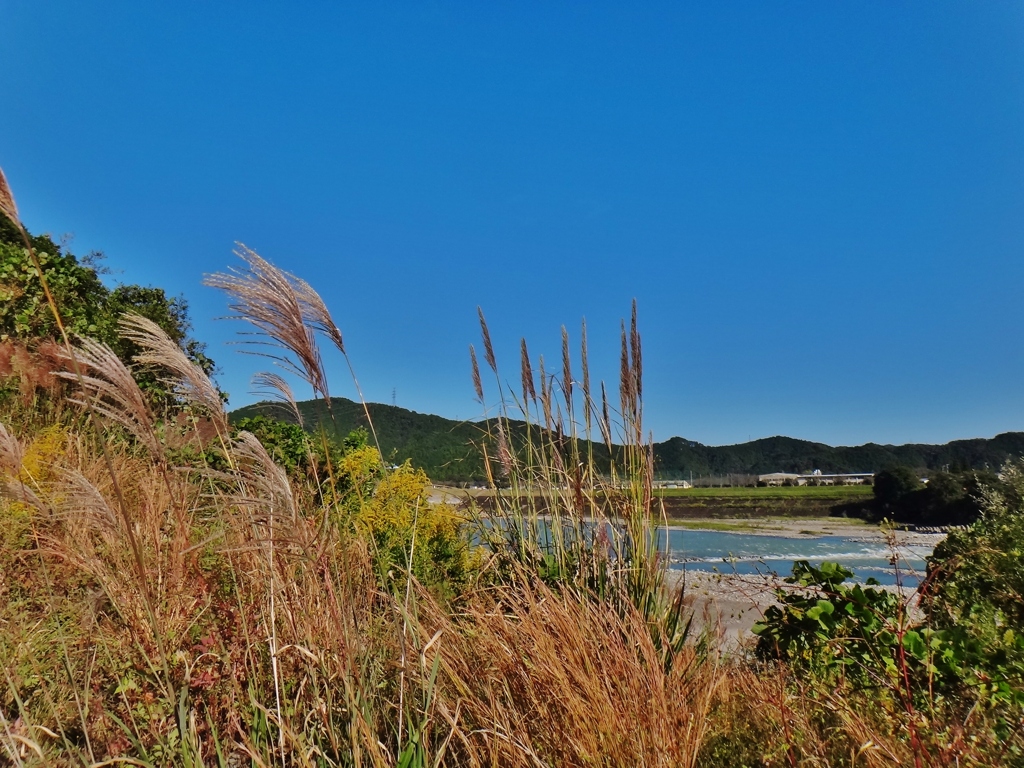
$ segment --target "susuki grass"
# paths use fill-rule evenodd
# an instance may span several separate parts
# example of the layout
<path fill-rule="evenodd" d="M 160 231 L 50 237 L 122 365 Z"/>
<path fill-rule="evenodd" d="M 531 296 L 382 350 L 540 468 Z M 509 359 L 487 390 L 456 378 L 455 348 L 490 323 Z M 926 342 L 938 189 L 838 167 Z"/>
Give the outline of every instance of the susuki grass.
<path fill-rule="evenodd" d="M 648 436 L 644 433 L 641 342 L 635 308 L 621 332 L 618 408 L 611 407 L 606 384 L 591 381 L 585 324 L 576 351 L 565 328 L 558 370 L 531 356 L 523 339 L 515 390 L 502 378 L 484 314 L 480 314 L 485 380 L 472 347 L 472 387 L 497 413 L 480 441 L 496 492 L 486 504 L 463 515 L 429 501 L 426 477 L 407 466 L 390 469 L 372 444 L 355 440 L 346 449 L 309 442 L 308 471 L 287 473 L 253 435 L 230 428 L 216 387 L 155 324 L 126 316 L 122 328 L 141 351 L 135 364 L 157 370 L 177 402 L 173 413 L 156 412 L 125 364 L 103 345 L 87 339 L 63 339 L 63 386 L 44 418 L 20 405 L 5 408 L 0 427 L 0 765 L 305 766 L 535 766 L 912 765 L 914 754 L 900 711 L 872 712 L 870 696 L 844 693 L 792 678 L 783 666 L 719 657 L 713 638 L 692 636 L 685 600 L 670 589 L 651 529 L 660 522 Z M 341 334 L 313 287 L 242 248 L 243 267 L 209 280 L 229 293 L 235 314 L 252 325 L 270 358 L 330 402 L 319 344 L 323 338 L 344 353 Z M 983 738 L 952 750 L 927 752 L 948 765 L 996 764 Z M 613 458 L 610 474 L 598 474 L 589 451 L 594 442 L 605 443 Z M 295 399 L 284 378 L 271 372 L 260 379 L 288 403 Z M 16 219 L 13 197 L 2 182 L 0 210 Z"/>

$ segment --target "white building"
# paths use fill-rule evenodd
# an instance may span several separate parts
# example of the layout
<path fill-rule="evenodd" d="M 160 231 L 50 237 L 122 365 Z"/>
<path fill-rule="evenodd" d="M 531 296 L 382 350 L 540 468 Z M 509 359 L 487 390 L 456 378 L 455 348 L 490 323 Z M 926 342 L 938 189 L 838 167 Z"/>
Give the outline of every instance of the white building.
<path fill-rule="evenodd" d="M 805 474 L 783 473 L 771 473 L 758 476 L 758 483 L 762 482 L 769 486 L 781 486 L 788 480 L 790 484 L 801 485 L 813 484 L 822 485 L 850 485 L 863 484 L 873 479 L 875 473 L 840 473 L 826 474 L 814 469 L 811 473 Z"/>

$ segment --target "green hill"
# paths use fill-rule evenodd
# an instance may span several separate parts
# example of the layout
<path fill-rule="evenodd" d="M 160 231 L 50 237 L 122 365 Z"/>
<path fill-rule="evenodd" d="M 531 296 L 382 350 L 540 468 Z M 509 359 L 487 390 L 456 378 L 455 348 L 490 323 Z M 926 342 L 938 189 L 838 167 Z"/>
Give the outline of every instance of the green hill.
<path fill-rule="evenodd" d="M 410 458 L 413 465 L 424 469 L 432 479 L 439 481 L 483 480 L 485 476 L 480 451 L 476 446 L 484 436 L 485 425 L 469 422 L 460 422 L 429 414 L 423 414 L 390 405 L 371 403 L 367 407 L 373 422 L 373 427 L 385 457 L 398 463 Z M 332 398 L 330 413 L 323 401 L 303 401 L 298 404 L 304 427 L 312 431 L 321 426 L 334 438 L 341 439 L 359 427 L 370 429 L 363 405 L 344 398 Z M 262 402 L 233 411 L 230 415 L 232 421 L 257 415 L 267 415 L 291 422 L 296 421 L 290 408 L 274 402 Z"/>
<path fill-rule="evenodd" d="M 851 447 L 838 447 L 781 436 L 766 438 L 730 446 L 708 446 L 676 436 L 654 446 L 657 475 L 664 479 L 680 479 L 695 475 L 760 474 L 779 471 L 806 472 L 816 468 L 824 472 L 873 472 L 890 465 L 905 465 L 918 470 L 937 470 L 948 465 L 951 470 L 998 468 L 1007 458 L 1024 456 L 1024 432 L 1007 432 L 994 437 L 959 440 L 942 445 L 909 444 L 901 446 L 870 444 Z M 485 475 L 478 446 L 486 434 L 486 422 L 461 422 L 374 402 L 367 406 L 384 455 L 397 463 L 409 459 L 436 481 L 480 481 Z M 298 404 L 305 428 L 314 430 L 321 424 L 329 435 L 340 439 L 356 428 L 369 426 L 362 405 L 344 398 L 333 398 L 330 415 L 323 401 L 305 401 Z M 232 420 L 262 414 L 294 422 L 292 411 L 278 403 L 264 402 L 241 408 L 231 413 Z M 603 445 L 594 447 L 598 465 L 607 465 L 608 455 Z M 521 424 L 512 423 L 513 432 L 522 428 Z"/>

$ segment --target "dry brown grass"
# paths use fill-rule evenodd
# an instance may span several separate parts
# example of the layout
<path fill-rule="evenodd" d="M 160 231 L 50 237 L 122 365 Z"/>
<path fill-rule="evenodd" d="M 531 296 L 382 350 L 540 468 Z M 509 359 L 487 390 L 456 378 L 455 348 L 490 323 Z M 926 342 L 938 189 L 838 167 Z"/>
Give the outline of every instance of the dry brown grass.
<path fill-rule="evenodd" d="M 693 766 L 702 740 L 708 708 L 721 679 L 713 662 L 699 662 L 692 648 L 673 656 L 666 671 L 661 650 L 654 645 L 646 619 L 635 610 L 623 616 L 608 604 L 571 590 L 553 590 L 541 584 L 524 583 L 521 589 L 504 588 L 477 593 L 456 616 L 434 606 L 421 606 L 422 642 L 440 632 L 434 653 L 441 659 L 436 706 L 445 720 L 459 725 L 450 749 L 460 764 L 525 766 L 544 765 L 595 765 Z"/>
<path fill-rule="evenodd" d="M 257 345 L 257 354 L 264 355 L 304 381 L 319 395 L 329 401 L 327 378 L 324 373 L 321 355 L 315 338 L 317 326 L 325 324 L 321 312 L 322 302 L 312 306 L 306 295 L 308 285 L 294 276 L 278 268 L 240 243 L 236 254 L 245 262 L 246 268 L 208 275 L 204 283 L 227 292 L 232 301 L 230 307 L 236 317 L 252 324 L 256 330 L 253 339 L 245 343 Z"/>
<path fill-rule="evenodd" d="M 342 763 L 389 766 L 396 760 L 395 718 L 407 717 L 433 755 L 446 755 L 446 764 L 483 765 L 693 764 L 716 677 L 696 673 L 693 652 L 681 653 L 668 664 L 639 612 L 622 612 L 584 592 L 553 590 L 527 577 L 470 592 L 455 610 L 417 588 L 410 604 L 379 590 L 364 543 L 322 531 L 322 521 L 296 507 L 290 485 L 259 445 L 244 435 L 231 444 L 233 469 L 215 474 L 178 471 L 168 489 L 160 465 L 146 454 L 114 453 L 120 489 L 115 493 L 104 463 L 86 441 L 70 440 L 50 460 L 51 478 L 37 484 L 43 501 L 33 515 L 33 541 L 23 553 L 38 567 L 33 589 L 58 614 L 75 618 L 64 630 L 57 659 L 40 652 L 48 634 L 28 633 L 17 643 L 10 689 L 23 691 L 34 673 L 48 679 L 19 713 L 23 722 L 59 735 L 38 742 L 46 756 L 67 755 L 76 730 L 89 740 L 89 763 L 173 743 L 213 760 L 215 740 L 261 764 L 283 753 L 290 765 L 311 749 Z M 143 554 L 149 596 L 141 587 L 125 525 L 130 523 Z M 396 711 L 397 670 L 409 694 L 403 714 Z M 255 712 L 275 724 L 262 737 L 253 722 Z M 416 637 L 417 653 L 403 653 L 405 636 Z M 120 496 L 132 512 L 127 520 L 115 511 Z M 187 536 L 176 530 L 186 520 Z M 185 701 L 184 720 L 176 710 Z"/>

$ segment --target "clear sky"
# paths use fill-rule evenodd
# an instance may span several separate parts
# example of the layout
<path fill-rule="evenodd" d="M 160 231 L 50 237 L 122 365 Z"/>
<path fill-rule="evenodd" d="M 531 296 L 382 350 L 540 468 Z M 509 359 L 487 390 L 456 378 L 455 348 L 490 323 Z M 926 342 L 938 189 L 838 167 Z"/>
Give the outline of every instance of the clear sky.
<path fill-rule="evenodd" d="M 368 399 L 463 419 L 481 415 L 470 382 L 467 345 L 479 341 L 475 307 L 483 306 L 506 378 L 517 382 L 519 336 L 556 368 L 562 323 L 576 343 L 580 318 L 587 317 L 593 376 L 617 380 L 618 324 L 636 297 L 644 343 L 646 416 L 657 440 L 679 435 L 713 445 L 781 434 L 835 444 L 933 442 L 1024 429 L 1024 9 L 1020 2 L 709 3 L 495 2 L 64 2 L 0 0 L 0 159 L 30 230 L 73 235 L 73 251 L 104 250 L 115 280 L 157 285 L 189 299 L 197 337 L 208 342 L 234 407 L 252 401 L 248 380 L 261 364 L 227 346 L 238 325 L 214 319 L 227 311 L 224 297 L 201 285 L 202 274 L 231 266 L 236 239 L 313 283 L 333 311 Z M 344 366 L 329 355 L 334 394 L 354 396 Z"/>

